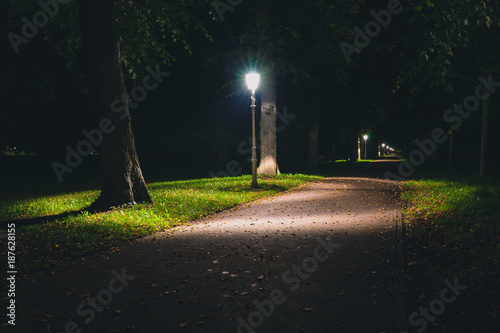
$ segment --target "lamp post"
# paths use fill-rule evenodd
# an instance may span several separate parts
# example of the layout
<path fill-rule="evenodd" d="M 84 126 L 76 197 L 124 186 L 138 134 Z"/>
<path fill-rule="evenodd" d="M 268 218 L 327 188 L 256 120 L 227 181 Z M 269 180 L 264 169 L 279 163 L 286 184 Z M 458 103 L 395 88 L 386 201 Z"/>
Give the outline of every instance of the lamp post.
<path fill-rule="evenodd" d="M 364 158 L 366 161 L 367 157 L 367 143 L 368 135 L 365 134 L 363 137 L 364 139 Z"/>
<path fill-rule="evenodd" d="M 386 155 L 385 152 L 385 143 L 383 143 L 381 144 L 382 150 L 381 149 L 382 155 Z"/>
<path fill-rule="evenodd" d="M 256 144 L 255 121 L 255 107 L 256 109 L 255 100 L 255 91 L 257 88 L 260 81 L 260 75 L 255 73 L 251 73 L 246 75 L 246 81 L 248 88 L 251 92 L 251 96 L 252 120 L 252 156 L 251 160 L 252 166 L 252 188 L 256 188 L 258 186 L 257 177 L 257 161 Z"/>

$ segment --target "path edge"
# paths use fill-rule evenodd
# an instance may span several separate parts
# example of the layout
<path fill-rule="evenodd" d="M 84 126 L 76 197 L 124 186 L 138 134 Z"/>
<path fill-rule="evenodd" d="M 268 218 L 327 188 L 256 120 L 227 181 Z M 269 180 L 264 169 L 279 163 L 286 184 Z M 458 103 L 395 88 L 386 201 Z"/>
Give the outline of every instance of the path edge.
<path fill-rule="evenodd" d="M 394 287 L 394 322 L 393 324 L 394 332 L 399 333 L 407 332 L 408 327 L 407 322 L 407 309 L 406 294 L 405 271 L 406 263 L 405 263 L 404 240 L 405 230 L 403 208 L 402 202 L 401 205 L 401 209 L 399 213 L 396 217 L 395 233 L 394 237 L 395 241 L 395 258 L 394 256 L 395 263 L 394 272 L 395 276 Z M 402 185 L 401 181 L 398 185 L 398 190 L 400 196 L 403 191 Z"/>

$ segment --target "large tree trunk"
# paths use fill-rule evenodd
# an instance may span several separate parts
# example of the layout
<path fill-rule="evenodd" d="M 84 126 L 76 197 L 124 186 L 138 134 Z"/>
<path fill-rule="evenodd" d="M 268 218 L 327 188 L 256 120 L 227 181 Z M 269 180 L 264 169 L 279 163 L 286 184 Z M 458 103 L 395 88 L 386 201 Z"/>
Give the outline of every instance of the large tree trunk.
<path fill-rule="evenodd" d="M 336 138 L 335 125 L 333 125 L 332 127 L 332 131 L 331 148 L 331 153 L 332 163 L 335 163 L 336 161 Z"/>
<path fill-rule="evenodd" d="M 225 168 L 227 164 L 228 160 L 227 150 L 226 129 L 224 123 L 224 102 L 223 97 L 215 93 L 214 102 L 215 129 L 216 143 L 216 148 L 217 164 L 218 168 Z"/>
<path fill-rule="evenodd" d="M 224 76 L 220 76 L 223 70 L 218 64 L 213 63 L 212 65 L 208 67 L 209 72 L 208 73 L 211 80 L 211 96 L 213 96 L 212 104 L 213 106 L 215 126 L 215 138 L 216 160 L 218 169 L 225 170 L 227 166 L 228 160 L 227 133 L 225 123 L 225 114 L 226 100 L 220 90 L 226 80 Z"/>
<path fill-rule="evenodd" d="M 352 162 L 354 162 L 358 161 L 360 152 L 360 147 L 359 130 L 355 127 L 350 134 L 350 159 L 348 159 Z"/>
<path fill-rule="evenodd" d="M 103 142 L 99 145 L 103 171 L 103 181 L 101 193 L 94 205 L 97 209 L 137 202 L 151 202 L 138 160 L 131 124 L 128 98 L 124 98 L 123 107 L 119 113 L 112 111 L 112 105 L 115 100 L 121 101 L 123 96 L 127 95 L 122 73 L 119 38 L 115 22 L 116 9 L 113 0 L 79 0 L 78 5 L 80 25 L 84 46 L 92 97 L 99 124 L 106 123 L 107 133 L 103 134 Z"/>
<path fill-rule="evenodd" d="M 318 148 L 319 126 L 321 107 L 321 91 L 323 82 L 323 69 L 318 74 L 316 82 L 315 88 L 312 94 L 313 99 L 312 102 L 311 118 L 309 138 L 308 161 L 308 165 L 312 167 L 316 167 L 318 158 Z"/>
<path fill-rule="evenodd" d="M 312 167 L 316 167 L 318 158 L 318 143 L 319 129 L 320 107 L 320 102 L 316 92 L 315 91 L 313 99 L 313 103 L 311 113 L 311 119 L 309 133 L 309 137 L 308 160 L 308 165 Z"/>
<path fill-rule="evenodd" d="M 480 167 L 480 179 L 483 179 L 485 173 L 486 155 L 487 143 L 488 123 L 490 103 L 490 95 L 483 101 L 482 124 L 481 140 Z"/>
<path fill-rule="evenodd" d="M 276 123 L 276 80 L 274 67 L 270 65 L 264 65 L 264 73 L 261 92 L 261 107 L 260 130 L 260 163 L 257 171 L 259 175 L 274 176 L 280 175 L 277 160 L 277 146 Z"/>
<path fill-rule="evenodd" d="M 280 175 L 277 159 L 276 113 L 277 112 L 276 97 L 276 78 L 275 69 L 272 60 L 272 45 L 268 42 L 269 27 L 272 18 L 271 11 L 271 3 L 265 0 L 261 0 L 259 3 L 257 28 L 260 34 L 259 47 L 259 52 L 261 63 L 262 77 L 261 90 L 260 147 L 260 162 L 257 171 L 258 175 L 275 176 Z"/>
<path fill-rule="evenodd" d="M 450 130 L 449 132 L 450 138 L 449 146 L 448 161 L 448 165 L 447 170 L 450 171 L 451 171 L 452 165 L 453 154 L 454 144 L 454 132 Z M 437 151 L 437 148 L 436 149 Z"/>

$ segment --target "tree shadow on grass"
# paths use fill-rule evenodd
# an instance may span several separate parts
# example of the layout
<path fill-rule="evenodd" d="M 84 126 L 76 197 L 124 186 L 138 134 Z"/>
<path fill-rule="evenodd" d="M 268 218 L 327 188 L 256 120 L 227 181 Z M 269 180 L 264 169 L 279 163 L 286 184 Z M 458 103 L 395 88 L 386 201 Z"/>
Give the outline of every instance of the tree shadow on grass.
<path fill-rule="evenodd" d="M 9 220 L 0 222 L 0 230 L 4 230 L 11 229 L 7 226 L 15 223 L 15 228 L 24 227 L 22 226 L 38 225 L 64 219 L 70 217 L 76 216 L 84 212 L 87 212 L 92 214 L 102 212 L 109 210 L 110 209 L 97 209 L 92 205 L 89 206 L 82 209 L 53 215 L 51 215 L 22 219 Z"/>

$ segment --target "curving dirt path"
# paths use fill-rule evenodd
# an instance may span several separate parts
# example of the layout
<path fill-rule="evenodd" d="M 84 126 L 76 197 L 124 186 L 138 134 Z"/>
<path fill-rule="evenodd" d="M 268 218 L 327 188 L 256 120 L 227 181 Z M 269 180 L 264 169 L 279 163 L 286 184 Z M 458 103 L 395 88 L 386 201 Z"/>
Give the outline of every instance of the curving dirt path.
<path fill-rule="evenodd" d="M 399 320 L 404 318 L 404 303 L 399 303 L 399 288 L 394 274 L 398 256 L 398 241 L 401 220 L 398 186 L 396 182 L 362 178 L 328 178 L 268 199 L 259 201 L 216 215 L 205 221 L 199 221 L 121 247 L 119 251 L 80 261 L 74 266 L 36 274 L 31 280 L 18 281 L 16 332 L 85 332 L 252 332 L 400 332 Z M 96 298 L 96 304 L 84 303 L 88 298 Z"/>

